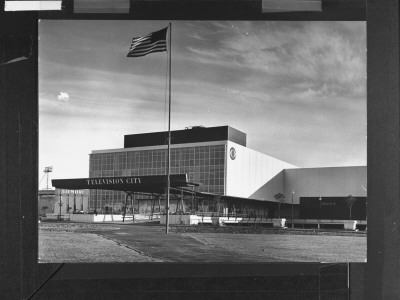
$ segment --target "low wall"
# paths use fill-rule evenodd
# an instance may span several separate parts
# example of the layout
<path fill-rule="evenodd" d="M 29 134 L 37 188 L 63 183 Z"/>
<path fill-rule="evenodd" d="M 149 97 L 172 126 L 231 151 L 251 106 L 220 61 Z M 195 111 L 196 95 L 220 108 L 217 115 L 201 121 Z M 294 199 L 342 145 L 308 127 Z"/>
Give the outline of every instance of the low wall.
<path fill-rule="evenodd" d="M 64 214 L 60 216 L 62 220 L 69 220 L 72 222 L 92 223 L 95 222 L 122 222 L 124 217 L 120 214 L 116 214 L 112 215 L 108 214 L 68 214 Z M 157 219 L 160 217 L 157 215 L 152 216 L 154 217 L 139 214 L 135 214 L 135 220 L 142 220 Z M 59 214 L 47 214 L 46 218 L 42 218 L 42 220 L 59 220 Z M 126 215 L 124 222 L 132 222 L 132 215 Z"/>
<path fill-rule="evenodd" d="M 240 223 L 245 224 L 250 224 L 254 223 L 261 224 L 273 224 L 274 227 L 285 227 L 286 219 L 269 219 L 253 218 L 253 219 L 238 217 L 239 218 L 231 217 L 218 217 L 208 216 L 186 215 L 169 215 L 169 225 L 189 225 L 208 224 L 212 224 L 218 226 L 226 224 L 236 224 Z M 165 225 L 166 223 L 166 216 L 161 214 L 160 219 L 160 224 Z"/>
<path fill-rule="evenodd" d="M 70 221 L 73 222 L 105 222 L 122 221 L 124 216 L 120 215 L 100 214 L 94 215 L 96 214 L 72 214 L 70 217 Z"/>
<path fill-rule="evenodd" d="M 41 220 L 58 220 L 60 219 L 60 215 L 58 214 L 46 214 L 46 217 L 40 217 Z M 67 214 L 61 214 L 61 220 L 69 220 L 69 215 Z"/>
<path fill-rule="evenodd" d="M 284 228 L 287 223 L 291 223 L 291 219 L 277 218 L 254 218 L 232 217 L 219 217 L 191 215 L 169 215 L 169 225 L 187 225 L 210 224 L 218 226 L 226 224 L 271 224 L 275 227 L 280 228 Z M 123 222 L 123 216 L 119 214 L 118 215 L 90 214 L 65 214 L 61 216 L 62 220 L 69 220 L 72 222 L 84 222 L 88 223 L 97 222 Z M 356 224 L 367 225 L 367 221 L 347 220 L 329 220 L 307 219 L 293 219 L 293 223 L 296 225 L 314 224 L 329 225 L 327 224 L 342 225 L 347 230 L 356 230 Z M 162 225 L 166 224 L 166 215 L 153 215 L 153 217 L 147 215 L 135 214 L 134 219 L 138 221 L 151 220 L 159 219 Z M 46 218 L 42 218 L 42 220 L 57 220 L 60 215 L 54 214 L 47 214 Z M 132 222 L 132 215 L 125 215 L 125 222 Z"/>
<path fill-rule="evenodd" d="M 73 214 L 75 215 L 71 215 L 71 219 L 69 219 L 73 222 L 121 222 L 124 220 L 124 222 L 133 222 L 133 216 L 131 215 L 125 215 L 125 219 L 122 214 L 116 214 L 112 215 L 108 214 Z M 135 221 L 139 221 L 156 219 L 159 217 L 155 215 L 152 217 L 147 215 L 135 214 L 134 217 Z"/>
<path fill-rule="evenodd" d="M 211 217 L 212 223 L 214 225 L 235 224 L 241 223 L 242 224 L 272 224 L 274 228 L 275 227 L 280 228 L 284 228 L 286 223 L 286 219 L 282 218 L 244 218 L 240 217 L 236 218 L 232 217 Z"/>
<path fill-rule="evenodd" d="M 347 220 L 330 220 L 320 219 L 322 220 L 314 219 L 293 219 L 293 223 L 303 225 L 308 224 L 312 224 L 319 225 L 317 224 L 324 225 L 343 225 L 344 229 L 349 230 L 355 230 L 357 225 L 358 224 L 363 225 L 367 225 L 367 221 Z M 289 218 L 289 223 L 291 223 L 290 219 Z"/>

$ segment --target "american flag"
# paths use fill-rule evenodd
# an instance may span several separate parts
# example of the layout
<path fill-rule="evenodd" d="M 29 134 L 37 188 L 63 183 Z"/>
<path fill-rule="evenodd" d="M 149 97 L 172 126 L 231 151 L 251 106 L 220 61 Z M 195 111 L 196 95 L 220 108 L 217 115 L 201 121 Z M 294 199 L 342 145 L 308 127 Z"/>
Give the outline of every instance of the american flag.
<path fill-rule="evenodd" d="M 141 37 L 134 37 L 127 57 L 137 57 L 144 56 L 151 53 L 156 52 L 160 52 L 167 51 L 166 36 L 168 27 L 163 29 L 146 35 Z"/>

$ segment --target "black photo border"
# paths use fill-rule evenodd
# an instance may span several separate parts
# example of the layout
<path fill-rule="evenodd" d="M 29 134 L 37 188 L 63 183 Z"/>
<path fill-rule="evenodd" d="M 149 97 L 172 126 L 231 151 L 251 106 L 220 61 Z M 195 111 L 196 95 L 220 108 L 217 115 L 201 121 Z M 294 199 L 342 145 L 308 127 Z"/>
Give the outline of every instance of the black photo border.
<path fill-rule="evenodd" d="M 155 0 L 143 1 L 130 0 L 131 10 L 129 14 L 73 14 L 73 2 L 63 1 L 63 10 L 59 12 L 0 12 L 0 33 L 1 37 L 20 36 L 30 38 L 30 56 L 27 60 L 0 66 L 0 230 L 2 240 L 0 244 L 0 295 L 5 299 L 128 299 L 135 298 L 158 299 L 203 298 L 220 299 L 332 299 L 397 299 L 400 295 L 400 264 L 398 248 L 400 243 L 399 146 L 400 129 L 399 114 L 399 2 L 389 0 L 322 0 L 323 12 L 275 13 L 261 14 L 261 0 Z M 367 81 L 367 111 L 368 220 L 367 263 L 321 264 L 317 263 L 223 264 L 38 264 L 38 228 L 37 203 L 38 183 L 38 62 L 38 19 L 98 19 L 175 20 L 191 19 L 202 20 L 342 20 L 367 21 L 368 76 Z M 0 54 L 3 58 L 9 49 L 4 43 L 0 48 Z"/>

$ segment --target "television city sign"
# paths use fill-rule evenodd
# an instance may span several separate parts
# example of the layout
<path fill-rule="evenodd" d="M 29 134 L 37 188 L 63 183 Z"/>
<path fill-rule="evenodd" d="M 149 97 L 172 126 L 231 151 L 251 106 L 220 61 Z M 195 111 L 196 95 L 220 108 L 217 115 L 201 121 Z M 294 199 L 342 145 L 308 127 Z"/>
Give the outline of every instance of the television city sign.
<path fill-rule="evenodd" d="M 124 191 L 133 187 L 142 188 L 148 188 L 149 191 L 154 190 L 151 188 L 165 188 L 167 181 L 167 175 L 150 175 L 148 176 L 138 176 L 116 177 L 81 178 L 73 179 L 53 179 L 52 183 L 54 187 L 62 189 L 76 190 L 83 189 L 108 189 Z M 174 174 L 170 176 L 171 182 L 171 186 L 185 186 L 188 184 L 187 179 L 187 174 Z"/>
<path fill-rule="evenodd" d="M 86 180 L 88 186 L 103 185 L 109 185 L 128 184 L 140 184 L 141 182 L 141 178 L 137 177 L 115 177 L 113 178 L 103 178 L 85 179 L 85 182 Z"/>

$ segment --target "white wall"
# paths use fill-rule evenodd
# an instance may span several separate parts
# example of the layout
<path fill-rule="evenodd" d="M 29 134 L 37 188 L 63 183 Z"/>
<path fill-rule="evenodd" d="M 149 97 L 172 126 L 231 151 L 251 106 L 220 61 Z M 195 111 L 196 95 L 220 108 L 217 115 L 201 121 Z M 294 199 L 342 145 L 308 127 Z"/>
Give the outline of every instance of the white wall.
<path fill-rule="evenodd" d="M 61 204 L 62 202 L 61 210 L 61 214 L 67 214 L 67 209 L 68 203 L 71 208 L 70 213 L 74 212 L 73 211 L 74 203 L 74 195 L 72 192 L 68 193 L 62 192 L 65 190 L 61 189 L 56 189 L 55 195 L 54 200 L 55 198 L 54 209 L 54 213 L 59 214 L 60 212 L 60 205 L 59 207 L 60 199 L 60 191 L 61 193 Z M 88 212 L 89 195 L 89 190 L 83 190 L 82 189 L 83 193 L 77 193 L 75 197 L 76 209 L 81 209 L 82 207 L 82 202 L 83 204 L 83 210 L 84 212 Z"/>
<path fill-rule="evenodd" d="M 284 193 L 284 170 L 280 172 L 270 180 L 251 195 L 248 197 L 252 199 L 269 200 L 275 200 L 274 196 L 278 193 Z"/>
<path fill-rule="evenodd" d="M 367 178 L 367 166 L 361 166 L 339 167 L 315 168 L 298 168 L 290 164 L 229 141 L 227 145 L 226 170 L 226 195 L 242 197 L 263 200 L 276 200 L 272 197 L 277 193 L 283 193 L 286 197 L 285 203 L 291 203 L 292 194 L 291 191 L 294 190 L 293 199 L 293 204 L 299 204 L 299 197 L 344 197 L 351 195 L 358 197 L 367 197 L 367 191 L 365 190 Z M 236 151 L 236 159 L 231 159 L 229 153 L 232 146 Z"/>
<path fill-rule="evenodd" d="M 291 202 L 291 190 L 294 190 L 293 202 L 298 205 L 300 197 L 344 197 L 350 195 L 357 197 L 366 197 L 367 193 L 363 187 L 366 187 L 367 173 L 367 166 L 356 166 L 354 167 L 342 167 L 312 168 L 290 169 L 285 170 L 285 193 L 287 202 Z"/>
<path fill-rule="evenodd" d="M 274 200 L 273 195 L 279 192 L 284 192 L 281 190 L 274 193 L 272 189 L 277 190 L 282 189 L 283 177 L 272 180 L 276 176 L 285 168 L 296 168 L 295 166 L 272 157 L 229 141 L 227 145 L 226 169 L 226 195 L 242 197 L 249 197 L 262 200 Z M 229 153 L 232 146 L 236 151 L 236 158 L 231 160 Z M 269 188 L 265 185 L 271 181 Z M 259 190 L 263 187 L 263 191 Z"/>

